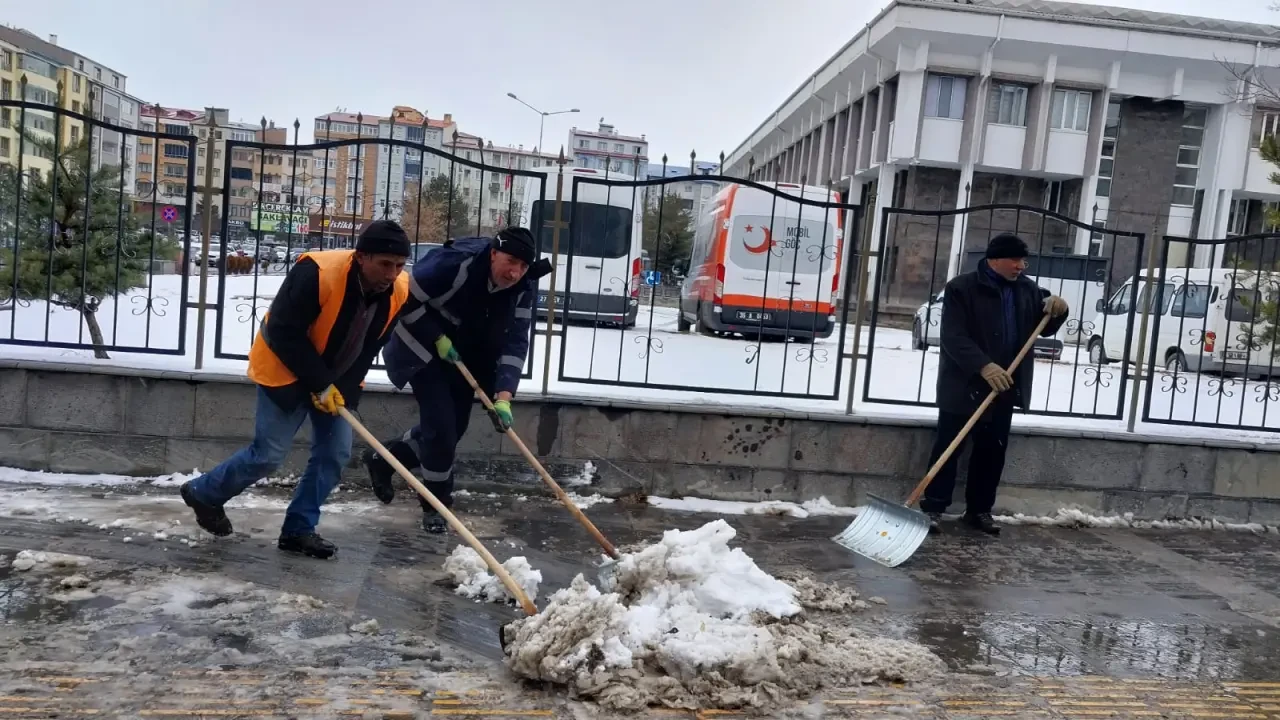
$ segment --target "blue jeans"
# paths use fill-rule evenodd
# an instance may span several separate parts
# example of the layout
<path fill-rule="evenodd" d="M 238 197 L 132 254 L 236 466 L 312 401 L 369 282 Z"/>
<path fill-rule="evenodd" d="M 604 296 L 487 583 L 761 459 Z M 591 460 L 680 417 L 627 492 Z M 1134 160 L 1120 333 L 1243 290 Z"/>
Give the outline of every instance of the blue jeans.
<path fill-rule="evenodd" d="M 294 438 L 304 419 L 311 417 L 313 439 L 310 457 L 287 510 L 282 530 L 284 536 L 304 535 L 314 532 L 320 517 L 320 508 L 341 477 L 341 473 L 351 457 L 352 429 L 344 419 L 314 409 L 308 402 L 291 411 L 285 411 L 270 400 L 265 391 L 258 388 L 253 442 L 207 473 L 192 481 L 190 488 L 195 499 L 207 504 L 221 506 L 253 484 L 278 469 L 287 456 Z"/>

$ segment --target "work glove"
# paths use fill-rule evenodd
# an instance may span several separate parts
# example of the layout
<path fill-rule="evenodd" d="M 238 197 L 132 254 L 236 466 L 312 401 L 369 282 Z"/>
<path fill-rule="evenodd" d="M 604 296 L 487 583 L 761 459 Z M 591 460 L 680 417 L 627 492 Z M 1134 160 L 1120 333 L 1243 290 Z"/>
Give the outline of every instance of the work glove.
<path fill-rule="evenodd" d="M 493 403 L 493 409 L 488 411 L 489 416 L 494 425 L 495 429 L 498 433 L 504 434 L 513 425 L 513 416 L 509 400 L 499 400 Z"/>
<path fill-rule="evenodd" d="M 994 363 L 990 363 L 983 367 L 980 373 L 982 377 L 991 387 L 995 392 L 1004 392 L 1010 389 L 1013 385 L 1013 378 L 1006 370 Z"/>
<path fill-rule="evenodd" d="M 442 359 L 452 364 L 457 364 L 461 359 L 453 345 L 452 341 L 445 335 L 441 335 L 434 343 L 438 356 Z"/>
<path fill-rule="evenodd" d="M 1054 318 L 1064 316 L 1068 311 L 1068 306 L 1065 300 L 1058 296 L 1050 296 L 1044 300 L 1043 306 L 1044 312 Z"/>
<path fill-rule="evenodd" d="M 346 406 L 344 398 L 334 385 L 329 385 L 325 390 L 318 394 L 312 394 L 311 398 L 315 408 L 323 412 L 333 415 L 338 415 L 338 409 Z"/>

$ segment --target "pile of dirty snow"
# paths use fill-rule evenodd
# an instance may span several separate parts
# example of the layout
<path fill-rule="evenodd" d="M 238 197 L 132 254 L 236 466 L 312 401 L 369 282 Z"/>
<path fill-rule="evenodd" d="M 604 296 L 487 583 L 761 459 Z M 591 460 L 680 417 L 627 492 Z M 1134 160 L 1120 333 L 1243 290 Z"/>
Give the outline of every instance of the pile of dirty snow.
<path fill-rule="evenodd" d="M 593 698 L 610 709 L 640 709 L 649 705 L 692 708 L 764 707 L 808 696 L 822 688 L 877 681 L 914 681 L 941 671 L 944 664 L 926 648 L 910 642 L 871 637 L 840 623 L 805 616 L 797 589 L 761 570 L 741 549 L 728 547 L 736 532 L 721 519 L 690 531 L 667 530 L 660 542 L 621 557 L 607 592 L 602 593 L 579 575 L 568 588 L 556 592 L 539 614 L 515 622 L 503 628 L 508 667 L 524 677 L 567 685 L 579 696 Z M 823 604 L 814 594 L 826 586 L 806 586 L 808 605 Z M 844 609 L 851 598 L 842 595 L 828 604 Z"/>
<path fill-rule="evenodd" d="M 1121 528 L 1210 531 L 1221 531 L 1280 534 L 1280 528 L 1256 523 L 1242 523 L 1226 522 L 1216 519 L 1189 518 L 1158 520 L 1137 520 L 1133 512 L 1120 515 L 1097 515 L 1079 508 L 1059 508 L 1053 516 L 1032 516 L 1019 513 L 1009 516 L 1002 515 L 994 518 L 999 523 L 1014 526 L 1065 527 L 1072 528 Z"/>
<path fill-rule="evenodd" d="M 93 559 L 82 556 L 43 551 L 21 550 L 13 560 L 11 566 L 16 571 L 28 571 L 32 570 L 45 571 L 57 568 L 78 568 L 85 567 L 93 563 Z"/>
<path fill-rule="evenodd" d="M 457 586 L 455 592 L 459 595 L 479 601 L 507 603 L 515 601 L 500 579 L 489 572 L 486 563 L 473 548 L 460 544 L 446 559 L 443 570 L 450 575 Z M 536 599 L 538 587 L 543 578 L 541 572 L 533 568 L 524 556 L 516 556 L 501 563 L 518 586 L 522 588 L 531 600 Z"/>

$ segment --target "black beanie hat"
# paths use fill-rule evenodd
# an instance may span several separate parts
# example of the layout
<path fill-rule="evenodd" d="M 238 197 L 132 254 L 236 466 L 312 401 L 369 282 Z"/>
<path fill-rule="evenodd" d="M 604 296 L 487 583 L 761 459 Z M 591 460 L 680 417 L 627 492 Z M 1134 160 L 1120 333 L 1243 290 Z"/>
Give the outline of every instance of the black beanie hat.
<path fill-rule="evenodd" d="M 411 253 L 409 240 L 406 233 L 400 225 L 394 221 L 388 220 L 379 220 L 371 223 L 360 233 L 356 246 L 356 251 L 369 254 L 387 254 L 408 257 Z"/>
<path fill-rule="evenodd" d="M 1027 244 L 1015 234 L 1005 233 L 993 237 L 989 242 L 985 255 L 986 259 L 1015 259 L 1026 258 L 1029 254 Z"/>
<path fill-rule="evenodd" d="M 492 248 L 511 255 L 521 260 L 527 264 L 532 265 L 536 258 L 535 240 L 531 232 L 524 228 L 513 225 L 498 232 L 493 239 Z"/>

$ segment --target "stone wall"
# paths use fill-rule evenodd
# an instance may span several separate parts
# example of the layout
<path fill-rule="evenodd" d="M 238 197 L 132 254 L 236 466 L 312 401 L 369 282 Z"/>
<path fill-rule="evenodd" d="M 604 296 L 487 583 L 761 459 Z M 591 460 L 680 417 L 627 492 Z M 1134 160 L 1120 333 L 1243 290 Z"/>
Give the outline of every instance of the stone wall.
<path fill-rule="evenodd" d="M 1167 227 L 1184 111 L 1184 103 L 1136 97 L 1126 99 L 1122 103 L 1107 223 L 1108 229 L 1142 232 L 1150 239 L 1163 235 Z M 1116 239 L 1116 249 L 1112 250 L 1112 237 L 1106 237 L 1101 254 L 1111 258 L 1113 251 L 1112 282 L 1122 283 L 1134 274 L 1135 270 L 1144 266 L 1146 259 L 1137 257 L 1135 241 L 1127 238 Z"/>
<path fill-rule="evenodd" d="M 900 500 L 925 471 L 933 433 L 928 422 L 891 418 L 601 401 L 581 398 L 532 396 L 516 403 L 517 432 L 558 478 L 578 474 L 588 460 L 598 468 L 597 486 L 606 494 L 690 495 L 729 500 L 805 500 L 823 496 L 841 505 L 865 504 L 869 493 Z M 151 372 L 65 366 L 49 363 L 0 361 L 0 465 L 50 471 L 151 475 L 211 468 L 247 443 L 252 432 L 255 388 L 243 380 L 188 372 Z M 1192 515 L 1280 524 L 1280 457 L 1273 448 L 1221 441 L 1212 446 L 1095 430 L 1017 433 L 1012 441 L 999 510 L 1049 515 L 1064 505 L 1155 518 Z M 471 430 L 461 444 L 460 482 L 464 487 L 535 486 L 539 482 L 510 441 L 494 433 L 477 405 Z M 418 416 L 411 396 L 371 387 L 359 409 L 365 424 L 380 438 L 402 433 Z M 281 473 L 300 473 L 306 461 L 309 431 L 305 425 Z M 350 483 L 367 484 L 363 470 L 353 464 L 345 476 Z"/>

